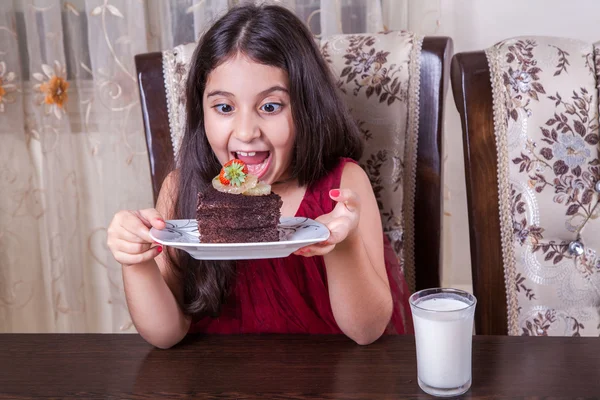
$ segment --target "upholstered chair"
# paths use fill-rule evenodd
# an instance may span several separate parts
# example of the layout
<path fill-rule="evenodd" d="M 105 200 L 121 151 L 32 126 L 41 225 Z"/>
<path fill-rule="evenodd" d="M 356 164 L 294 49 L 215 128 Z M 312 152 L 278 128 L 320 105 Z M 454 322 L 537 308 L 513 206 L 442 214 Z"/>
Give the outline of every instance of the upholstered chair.
<path fill-rule="evenodd" d="M 599 201 L 600 197 L 600 161 L 598 157 L 598 81 L 600 50 L 592 44 L 576 40 L 547 37 L 518 37 L 500 42 L 484 51 L 457 54 L 452 61 L 452 83 L 455 101 L 461 117 L 464 136 L 465 160 L 474 292 L 477 298 L 476 333 L 545 336 L 598 336 L 600 332 L 600 239 Z"/>

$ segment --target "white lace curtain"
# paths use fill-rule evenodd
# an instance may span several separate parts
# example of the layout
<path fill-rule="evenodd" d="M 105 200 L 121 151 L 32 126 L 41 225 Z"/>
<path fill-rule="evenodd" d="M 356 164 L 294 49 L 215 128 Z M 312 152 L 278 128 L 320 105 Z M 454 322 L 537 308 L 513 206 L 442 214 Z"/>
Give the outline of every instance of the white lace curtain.
<path fill-rule="evenodd" d="M 120 270 L 105 246 L 107 225 L 117 210 L 151 207 L 152 203 L 149 175 L 133 58 L 136 54 L 159 50 L 195 40 L 213 20 L 237 2 L 225 0 L 14 0 L 0 1 L 0 332 L 130 332 L 134 330 L 125 303 Z M 434 30 L 439 0 L 420 1 L 372 0 L 288 0 L 276 2 L 291 8 L 307 23 L 318 38 L 337 33 L 373 32 L 385 29 L 411 29 L 411 20 L 426 27 L 421 33 Z"/>

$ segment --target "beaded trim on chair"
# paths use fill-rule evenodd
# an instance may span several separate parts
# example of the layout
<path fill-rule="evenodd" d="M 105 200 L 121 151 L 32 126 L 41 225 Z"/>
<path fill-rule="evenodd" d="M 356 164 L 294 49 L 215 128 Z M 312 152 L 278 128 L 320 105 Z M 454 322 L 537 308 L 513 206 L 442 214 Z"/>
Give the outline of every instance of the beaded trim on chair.
<path fill-rule="evenodd" d="M 163 70 L 163 75 L 167 101 L 168 116 L 171 140 L 175 159 L 177 159 L 177 156 L 179 148 L 181 127 L 179 125 L 179 110 L 177 102 L 178 94 L 176 91 L 175 72 L 177 50 L 176 48 L 172 50 L 166 50 L 162 52 Z"/>
<path fill-rule="evenodd" d="M 496 143 L 498 168 L 498 186 L 502 252 L 507 302 L 507 322 L 509 335 L 519 335 L 518 318 L 518 301 L 515 289 L 516 275 L 516 263 L 514 249 L 513 225 L 510 200 L 509 163 L 507 135 L 508 129 L 506 91 L 503 84 L 499 52 L 495 45 L 485 51 L 490 71 L 493 99 L 493 114 Z"/>
<path fill-rule="evenodd" d="M 415 273 L 415 260 L 414 249 L 415 245 L 414 232 L 414 206 L 416 194 L 416 178 L 419 123 L 420 103 L 420 59 L 423 40 L 423 36 L 414 34 L 413 37 L 413 46 L 410 54 L 408 102 L 408 116 L 405 147 L 405 185 L 404 216 L 403 220 L 405 225 L 403 230 L 405 235 L 404 256 L 404 271 L 406 280 L 410 290 L 414 291 L 416 286 Z"/>

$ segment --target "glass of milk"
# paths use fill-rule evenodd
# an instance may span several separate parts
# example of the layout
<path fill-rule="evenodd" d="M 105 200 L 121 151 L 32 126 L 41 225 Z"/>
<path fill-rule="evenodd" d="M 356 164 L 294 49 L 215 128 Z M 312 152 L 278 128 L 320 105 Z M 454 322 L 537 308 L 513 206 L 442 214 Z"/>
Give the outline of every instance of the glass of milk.
<path fill-rule="evenodd" d="M 409 299 L 413 317 L 417 356 L 418 384 L 423 391 L 434 396 L 446 397 L 459 395 L 468 391 L 471 385 L 472 367 L 471 369 L 473 322 L 476 299 L 472 294 L 456 289 L 435 288 L 422 290 L 413 294 Z"/>

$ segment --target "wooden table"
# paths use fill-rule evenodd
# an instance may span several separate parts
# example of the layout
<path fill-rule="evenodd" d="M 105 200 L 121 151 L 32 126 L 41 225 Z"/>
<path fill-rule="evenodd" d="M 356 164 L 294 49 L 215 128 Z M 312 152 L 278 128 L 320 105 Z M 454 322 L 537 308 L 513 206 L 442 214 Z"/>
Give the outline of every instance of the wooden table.
<path fill-rule="evenodd" d="M 430 399 L 417 385 L 414 338 L 410 336 L 386 336 L 370 346 L 361 347 L 342 336 L 191 336 L 174 348 L 167 350 L 155 349 L 137 335 L 78 335 L 0 334 L 0 399 L 46 398 L 81 399 L 235 398 L 240 399 Z M 473 348 L 473 386 L 463 398 L 483 399 L 600 397 L 600 338 L 563 338 L 487 336 L 475 336 Z"/>

